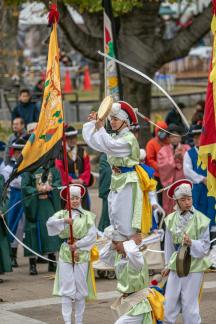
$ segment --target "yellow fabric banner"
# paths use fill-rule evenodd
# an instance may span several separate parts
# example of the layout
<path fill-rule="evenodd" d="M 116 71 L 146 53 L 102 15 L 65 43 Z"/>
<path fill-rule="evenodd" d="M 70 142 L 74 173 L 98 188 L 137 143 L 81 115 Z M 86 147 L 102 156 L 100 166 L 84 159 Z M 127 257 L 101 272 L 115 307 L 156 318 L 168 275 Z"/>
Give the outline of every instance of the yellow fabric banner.
<path fill-rule="evenodd" d="M 157 183 L 154 179 L 150 179 L 147 173 L 140 165 L 136 165 L 135 168 L 136 171 L 138 176 L 141 189 L 143 193 L 142 217 L 141 224 L 141 232 L 145 234 L 149 233 L 152 226 L 152 210 L 149 199 L 148 194 L 149 191 L 155 191 Z"/>
<path fill-rule="evenodd" d="M 53 25 L 50 37 L 48 57 L 46 77 L 43 99 L 39 120 L 38 124 L 33 134 L 31 135 L 22 152 L 22 161 L 19 165 L 17 171 L 18 173 L 24 170 L 41 159 L 55 148 L 57 143 L 62 139 L 63 133 L 63 114 L 62 99 L 60 79 L 59 51 L 57 35 L 57 25 L 55 21 Z"/>
<path fill-rule="evenodd" d="M 157 324 L 157 321 L 163 321 L 164 319 L 164 307 L 165 297 L 159 292 L 156 289 L 152 288 L 147 298 L 152 308 L 152 316 L 153 324 Z"/>

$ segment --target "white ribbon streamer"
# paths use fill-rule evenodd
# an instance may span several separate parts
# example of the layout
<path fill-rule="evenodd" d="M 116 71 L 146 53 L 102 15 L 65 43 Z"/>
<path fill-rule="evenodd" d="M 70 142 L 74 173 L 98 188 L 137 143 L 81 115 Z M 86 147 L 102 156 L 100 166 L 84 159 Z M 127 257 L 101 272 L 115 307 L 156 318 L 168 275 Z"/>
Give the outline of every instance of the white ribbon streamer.
<path fill-rule="evenodd" d="M 8 227 L 3 215 L 1 215 L 3 222 L 7 230 L 14 239 L 22 246 L 27 250 L 33 254 L 49 262 L 58 263 L 58 261 L 52 260 L 43 256 L 44 255 L 41 255 L 35 251 L 30 248 L 17 238 Z"/>
<path fill-rule="evenodd" d="M 189 131 L 190 126 L 186 118 L 182 112 L 181 110 L 173 99 L 167 92 L 165 89 L 164 89 L 156 82 L 151 78 L 142 72 L 110 56 L 100 51 L 98 51 L 98 54 L 106 58 L 115 62 L 129 70 L 139 75 L 153 84 L 169 99 L 179 114 L 181 116 L 182 120 Z M 148 121 L 154 125 L 155 126 L 163 130 L 164 131 L 170 133 L 161 127 L 159 127 L 148 118 L 141 114 L 142 113 L 137 112 L 138 116 L 139 115 L 147 121 Z M 177 135 L 175 134 L 169 133 L 173 135 Z"/>

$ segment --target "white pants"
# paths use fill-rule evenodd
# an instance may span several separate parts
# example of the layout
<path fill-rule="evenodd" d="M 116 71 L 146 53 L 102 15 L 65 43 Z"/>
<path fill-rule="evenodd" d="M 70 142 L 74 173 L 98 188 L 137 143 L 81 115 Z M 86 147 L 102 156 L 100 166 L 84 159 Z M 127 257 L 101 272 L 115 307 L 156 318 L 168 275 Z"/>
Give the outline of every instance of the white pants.
<path fill-rule="evenodd" d="M 133 316 L 124 315 L 119 318 L 115 323 L 116 324 L 142 324 L 143 322 L 143 317 L 144 317 L 142 313 L 141 315 Z"/>
<path fill-rule="evenodd" d="M 117 192 L 111 190 L 108 196 L 108 204 L 109 216 L 111 225 L 116 229 L 122 234 L 128 236 L 132 236 L 135 232 L 136 231 L 131 228 L 133 213 L 133 199 L 132 184 L 128 183 L 121 191 Z"/>
<path fill-rule="evenodd" d="M 80 300 L 87 296 L 88 294 L 87 278 L 88 270 L 88 263 L 76 264 L 75 262 L 74 269 L 71 263 L 66 263 L 60 260 L 59 261 L 58 267 L 57 271 L 59 272 L 59 295 L 62 296 L 66 296 L 71 298 L 72 299 L 76 300 Z"/>
<path fill-rule="evenodd" d="M 185 324 L 201 324 L 201 318 L 199 312 L 199 300 L 198 300 L 203 278 L 203 273 L 191 273 L 185 277 L 179 278 L 176 272 L 172 271 L 169 274 L 166 288 L 165 299 L 165 317 L 164 324 L 175 324 L 178 315 L 182 310 L 183 322 Z"/>
<path fill-rule="evenodd" d="M 83 324 L 83 318 L 85 307 L 85 300 L 84 298 L 79 300 L 73 300 L 69 297 L 64 297 L 66 296 L 62 297 L 62 314 L 65 324 L 71 324 L 72 322 L 72 303 L 76 304 L 75 305 L 75 324 Z"/>

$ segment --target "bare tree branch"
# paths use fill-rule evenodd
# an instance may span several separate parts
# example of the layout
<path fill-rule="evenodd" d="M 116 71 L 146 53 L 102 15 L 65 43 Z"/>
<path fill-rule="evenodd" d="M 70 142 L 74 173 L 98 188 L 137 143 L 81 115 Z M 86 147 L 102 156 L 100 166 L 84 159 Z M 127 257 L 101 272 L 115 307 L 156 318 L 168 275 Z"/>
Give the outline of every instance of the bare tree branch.
<path fill-rule="evenodd" d="M 210 28 L 211 20 L 212 16 L 211 9 L 211 5 L 209 5 L 202 13 L 194 17 L 191 25 L 186 28 L 181 30 L 176 36 L 176 37 L 171 40 L 167 41 L 163 40 L 156 40 L 154 50 L 157 54 L 158 58 L 157 62 L 159 66 L 178 58 L 186 56 L 189 52 L 192 46 L 196 45 L 199 40 L 209 32 Z"/>
<path fill-rule="evenodd" d="M 58 10 L 60 14 L 60 18 L 59 25 L 63 31 L 69 42 L 71 46 L 75 49 L 80 52 L 86 57 L 93 60 L 99 61 L 101 59 L 98 57 L 97 50 L 104 48 L 103 47 L 103 42 L 102 38 L 89 34 L 82 29 L 75 23 L 63 1 L 59 1 L 58 4 Z M 43 0 L 43 1 L 47 7 L 47 1 Z"/>

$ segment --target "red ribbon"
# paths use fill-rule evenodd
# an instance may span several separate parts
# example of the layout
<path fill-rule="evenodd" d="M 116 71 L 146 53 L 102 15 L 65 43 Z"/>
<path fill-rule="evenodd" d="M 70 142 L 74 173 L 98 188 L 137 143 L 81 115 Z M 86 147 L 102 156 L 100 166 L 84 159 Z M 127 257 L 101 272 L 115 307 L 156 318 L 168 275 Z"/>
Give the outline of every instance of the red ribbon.
<path fill-rule="evenodd" d="M 51 3 L 49 12 L 48 17 L 48 25 L 50 26 L 54 25 L 52 24 L 56 22 L 58 23 L 59 19 L 59 13 L 57 9 L 57 5 L 56 4 L 52 4 Z"/>
<path fill-rule="evenodd" d="M 212 11 L 215 16 L 216 14 L 216 0 L 212 0 Z"/>

